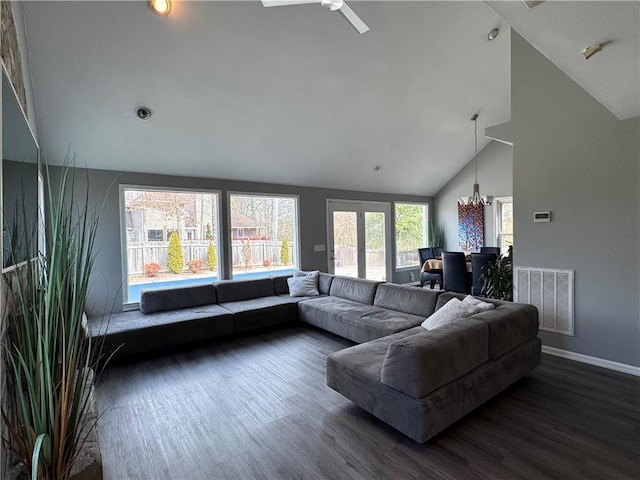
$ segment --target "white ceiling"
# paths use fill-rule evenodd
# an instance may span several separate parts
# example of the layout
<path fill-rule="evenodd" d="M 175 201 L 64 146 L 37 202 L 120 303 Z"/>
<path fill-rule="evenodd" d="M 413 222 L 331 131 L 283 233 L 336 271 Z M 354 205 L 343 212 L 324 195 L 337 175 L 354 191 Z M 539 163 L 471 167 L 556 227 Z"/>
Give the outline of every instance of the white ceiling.
<path fill-rule="evenodd" d="M 510 120 L 510 69 L 508 24 L 482 2 L 351 2 L 351 6 L 372 30 L 359 36 L 339 14 L 311 5 L 263 8 L 259 2 L 175 2 L 170 17 L 158 17 L 149 11 L 145 2 L 25 2 L 24 10 L 41 141 L 48 162 L 61 162 L 69 145 L 78 155 L 78 162 L 93 168 L 244 180 L 380 192 L 433 195 L 473 157 L 473 125 L 468 118 L 479 111 L 478 130 Z M 547 4 L 530 11 L 520 1 L 501 9 L 491 4 L 505 18 L 511 16 L 524 23 Z M 149 122 L 138 121 L 133 114 L 137 105 L 148 105 L 155 113 Z M 485 35 L 497 25 L 503 30 L 497 40 L 488 42 Z M 480 149 L 489 141 L 480 137 Z M 616 92 L 608 102 L 615 106 Z M 522 10 L 525 20 L 514 13 Z"/>

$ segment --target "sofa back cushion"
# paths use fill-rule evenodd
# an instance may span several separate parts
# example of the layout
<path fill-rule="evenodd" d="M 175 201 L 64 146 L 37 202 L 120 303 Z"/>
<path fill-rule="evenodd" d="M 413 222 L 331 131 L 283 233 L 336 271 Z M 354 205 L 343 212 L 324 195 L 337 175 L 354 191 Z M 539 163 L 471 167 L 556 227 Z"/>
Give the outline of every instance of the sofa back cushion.
<path fill-rule="evenodd" d="M 322 272 L 320 272 L 318 278 L 318 290 L 321 295 L 329 295 L 332 281 L 333 281 L 334 275 Z"/>
<path fill-rule="evenodd" d="M 395 341 L 390 344 L 383 362 L 381 373 L 381 382 L 390 387 L 414 398 L 420 398 L 464 375 L 488 360 L 488 327 L 484 322 L 472 319 L 460 319 L 436 329 L 422 332 Z"/>
<path fill-rule="evenodd" d="M 484 302 L 489 302 L 495 305 L 495 309 L 473 315 L 471 318 L 485 322 L 489 329 L 489 358 L 495 359 L 526 342 L 533 339 L 537 336 L 539 324 L 537 308 L 533 305 L 482 298 Z M 465 295 L 448 292 L 439 295 L 436 306 L 436 310 L 453 298 L 464 299 Z"/>
<path fill-rule="evenodd" d="M 218 303 L 234 302 L 275 295 L 275 290 L 272 278 L 263 278 L 247 280 L 226 280 L 215 283 L 218 299 Z"/>
<path fill-rule="evenodd" d="M 385 283 L 378 286 L 375 296 L 373 304 L 379 307 L 424 317 L 428 317 L 434 312 L 438 296 L 442 292 L 435 290 L 422 289 L 405 285 L 389 283 Z"/>
<path fill-rule="evenodd" d="M 274 290 L 276 295 L 289 294 L 289 289 L 287 280 L 293 276 L 289 274 L 290 275 L 286 275 L 276 276 L 271 277 L 274 285 Z"/>
<path fill-rule="evenodd" d="M 143 290 L 140 299 L 140 311 L 143 313 L 149 313 L 172 310 L 194 307 L 209 304 L 213 304 L 217 303 L 216 287 L 212 284 L 204 284 L 185 287 L 173 288 L 166 288 Z"/>
<path fill-rule="evenodd" d="M 374 300 L 376 289 L 382 283 L 374 281 L 349 277 L 335 276 L 330 287 L 330 295 L 357 302 L 372 305 Z"/>

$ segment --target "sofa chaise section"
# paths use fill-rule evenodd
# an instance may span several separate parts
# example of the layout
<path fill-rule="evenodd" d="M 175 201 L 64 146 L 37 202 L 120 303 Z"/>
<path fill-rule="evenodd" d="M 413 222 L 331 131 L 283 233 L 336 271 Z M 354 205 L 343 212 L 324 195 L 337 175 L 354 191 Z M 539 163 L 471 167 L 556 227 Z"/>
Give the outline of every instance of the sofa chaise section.
<path fill-rule="evenodd" d="M 538 325 L 537 309 L 529 305 L 495 302 L 498 306 L 493 310 L 477 314 L 467 319 L 459 319 L 433 330 L 426 330 L 420 326 L 333 353 L 327 358 L 327 384 L 356 404 L 418 442 L 423 443 L 533 370 L 540 362 L 541 341 L 536 337 Z M 437 302 L 439 307 L 457 295 L 442 293 Z M 501 329 L 506 325 L 510 325 L 507 335 Z"/>

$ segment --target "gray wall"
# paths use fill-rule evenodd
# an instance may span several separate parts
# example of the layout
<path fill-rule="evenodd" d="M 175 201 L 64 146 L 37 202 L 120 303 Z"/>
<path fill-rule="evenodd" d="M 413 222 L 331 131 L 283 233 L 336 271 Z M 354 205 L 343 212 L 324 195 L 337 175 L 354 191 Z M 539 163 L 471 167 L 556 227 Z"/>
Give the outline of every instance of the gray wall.
<path fill-rule="evenodd" d="M 226 198 L 229 191 L 299 195 L 301 259 L 301 268 L 327 270 L 327 252 L 314 252 L 314 244 L 327 244 L 326 213 L 326 202 L 328 198 L 365 201 L 378 201 L 385 202 L 402 201 L 432 203 L 430 197 L 370 193 L 279 185 L 231 181 L 216 179 L 155 175 L 139 173 L 120 173 L 111 171 L 78 169 L 76 177 L 77 191 L 84 192 L 86 179 L 88 175 L 90 203 L 98 207 L 105 199 L 105 205 L 102 214 L 96 244 L 98 250 L 87 306 L 88 312 L 93 315 L 112 310 L 116 312 L 122 310 L 122 271 L 119 206 L 119 184 L 147 185 L 151 186 L 221 190 L 221 208 L 224 225 L 227 220 L 224 214 L 227 210 Z M 392 272 L 394 282 L 404 283 L 409 281 L 410 271 Z M 395 245 L 392 245 L 391 255 L 395 256 Z M 227 258 L 227 253 L 223 252 L 221 257 Z M 391 224 L 393 235 L 393 220 Z"/>
<path fill-rule="evenodd" d="M 512 170 L 513 155 L 511 146 L 496 141 L 492 141 L 478 153 L 478 180 L 481 195 L 508 196 L 513 195 Z M 434 208 L 434 216 L 437 222 L 445 228 L 446 249 L 454 251 L 459 251 L 457 235 L 457 198 L 461 196 L 467 196 L 471 194 L 475 176 L 475 162 L 473 159 L 437 193 L 433 200 Z M 484 207 L 485 229 L 485 246 L 496 246 L 495 213 L 495 205 Z"/>
<path fill-rule="evenodd" d="M 512 111 L 511 132 L 514 143 L 513 152 L 515 233 L 514 264 L 522 266 L 575 270 L 575 338 L 541 331 L 541 336 L 545 345 L 635 366 L 640 366 L 640 316 L 639 307 L 640 221 L 639 142 L 640 122 L 638 118 L 621 122 L 516 33 L 512 31 Z M 552 223 L 532 223 L 533 211 L 552 211 Z"/>

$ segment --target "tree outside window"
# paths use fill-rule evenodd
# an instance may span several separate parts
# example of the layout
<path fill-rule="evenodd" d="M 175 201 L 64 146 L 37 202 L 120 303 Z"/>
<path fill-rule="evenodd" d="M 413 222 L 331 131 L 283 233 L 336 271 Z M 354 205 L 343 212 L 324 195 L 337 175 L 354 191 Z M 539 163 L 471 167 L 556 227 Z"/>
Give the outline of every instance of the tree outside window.
<path fill-rule="evenodd" d="M 419 262 L 418 249 L 427 245 L 427 204 L 405 203 L 395 203 L 395 225 L 396 247 L 396 268 L 413 267 L 419 266 Z"/>

